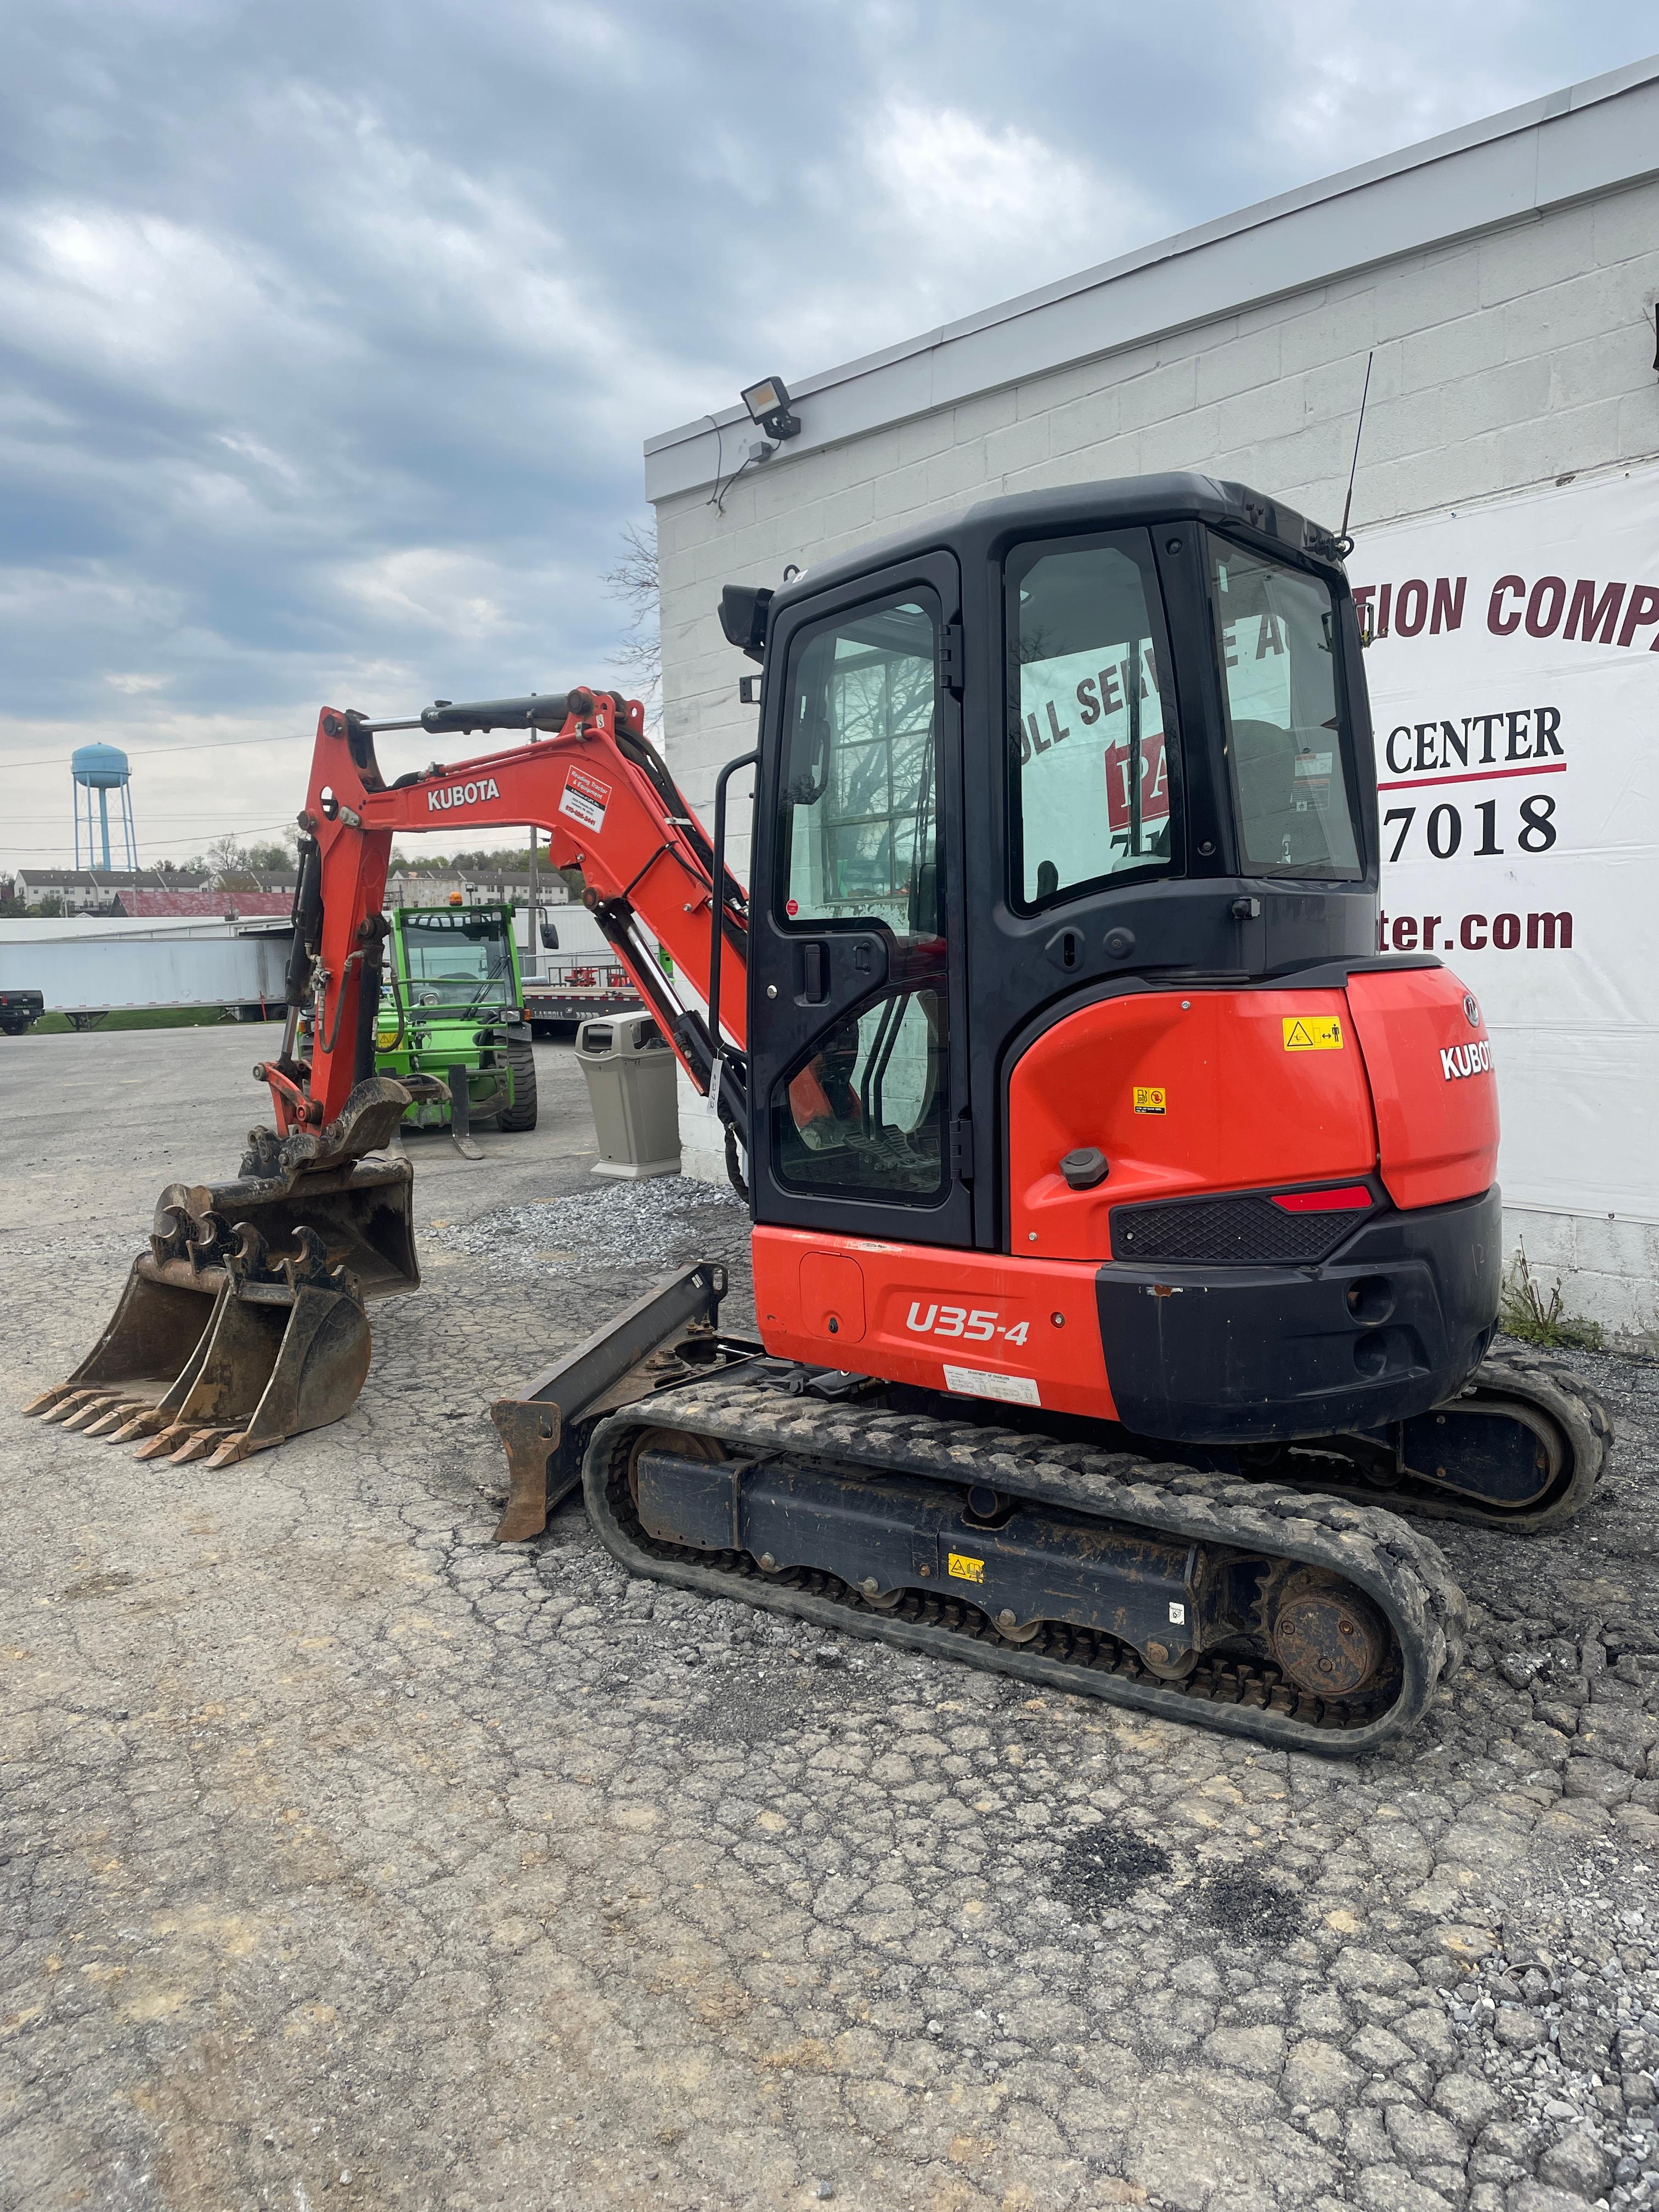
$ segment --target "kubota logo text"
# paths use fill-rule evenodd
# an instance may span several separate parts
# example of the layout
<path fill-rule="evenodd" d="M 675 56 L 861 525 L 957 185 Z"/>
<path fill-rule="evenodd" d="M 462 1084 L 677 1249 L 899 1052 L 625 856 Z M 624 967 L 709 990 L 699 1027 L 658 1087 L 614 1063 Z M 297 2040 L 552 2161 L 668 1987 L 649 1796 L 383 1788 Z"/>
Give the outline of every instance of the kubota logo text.
<path fill-rule="evenodd" d="M 494 777 L 479 781 L 428 790 L 428 811 L 446 811 L 462 805 L 469 805 L 485 799 L 500 798 L 499 787 Z"/>
<path fill-rule="evenodd" d="M 1491 1043 L 1483 1040 L 1449 1048 L 1440 1048 L 1440 1057 L 1443 1079 L 1448 1081 L 1492 1070 Z"/>

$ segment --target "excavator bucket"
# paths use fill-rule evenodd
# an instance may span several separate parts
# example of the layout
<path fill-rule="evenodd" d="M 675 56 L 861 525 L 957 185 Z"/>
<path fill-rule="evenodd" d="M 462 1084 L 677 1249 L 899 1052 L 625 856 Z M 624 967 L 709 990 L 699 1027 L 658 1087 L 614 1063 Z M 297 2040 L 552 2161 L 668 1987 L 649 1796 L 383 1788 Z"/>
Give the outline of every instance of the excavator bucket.
<path fill-rule="evenodd" d="M 224 1466 L 342 1417 L 354 1403 L 368 1370 L 372 1349 L 365 1301 L 420 1285 L 410 1211 L 413 1170 L 406 1158 L 361 1157 L 362 1151 L 388 1144 L 410 1096 L 399 1085 L 380 1077 L 359 1087 L 338 1125 L 280 1146 L 268 1132 L 255 1132 L 241 1177 L 218 1184 L 167 1186 L 157 1204 L 148 1248 L 136 1257 L 115 1313 L 93 1352 L 67 1379 L 42 1393 L 24 1412 L 111 1441 L 138 1441 L 137 1456 Z"/>

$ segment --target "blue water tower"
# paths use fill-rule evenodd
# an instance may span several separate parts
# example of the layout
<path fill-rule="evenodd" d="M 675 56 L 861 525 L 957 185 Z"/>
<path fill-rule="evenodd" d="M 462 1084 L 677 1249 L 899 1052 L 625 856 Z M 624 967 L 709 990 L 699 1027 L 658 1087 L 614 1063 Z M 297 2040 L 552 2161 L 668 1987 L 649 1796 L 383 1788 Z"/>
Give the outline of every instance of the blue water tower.
<path fill-rule="evenodd" d="M 117 793 L 118 836 L 124 848 L 123 866 L 137 873 L 138 866 L 130 786 L 131 769 L 126 754 L 112 745 L 99 741 L 76 749 L 71 761 L 75 810 L 76 866 L 109 872 L 112 867 L 109 793 Z M 82 835 L 85 832 L 86 860 L 82 859 Z M 94 817 L 93 793 L 97 797 L 96 822 Z"/>

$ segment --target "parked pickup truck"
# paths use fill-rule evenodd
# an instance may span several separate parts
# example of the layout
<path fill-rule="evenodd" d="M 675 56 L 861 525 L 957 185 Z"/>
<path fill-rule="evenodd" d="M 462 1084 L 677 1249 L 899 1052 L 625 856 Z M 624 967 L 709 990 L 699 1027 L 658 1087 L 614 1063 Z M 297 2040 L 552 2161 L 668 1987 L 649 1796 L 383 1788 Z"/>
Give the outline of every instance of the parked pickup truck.
<path fill-rule="evenodd" d="M 45 1012 L 44 996 L 40 989 L 8 988 L 0 989 L 0 1032 L 9 1036 L 22 1036 Z"/>

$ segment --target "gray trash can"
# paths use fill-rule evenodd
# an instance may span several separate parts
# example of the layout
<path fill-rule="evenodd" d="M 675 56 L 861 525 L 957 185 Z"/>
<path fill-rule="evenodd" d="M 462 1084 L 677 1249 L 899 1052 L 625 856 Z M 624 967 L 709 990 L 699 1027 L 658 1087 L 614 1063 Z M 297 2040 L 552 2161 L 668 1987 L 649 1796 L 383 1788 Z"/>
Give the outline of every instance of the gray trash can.
<path fill-rule="evenodd" d="M 675 1058 L 650 1014 L 640 1011 L 583 1020 L 578 1030 L 575 1054 L 586 1076 L 600 1155 L 592 1171 L 599 1175 L 635 1180 L 679 1172 L 680 1157 Z"/>

